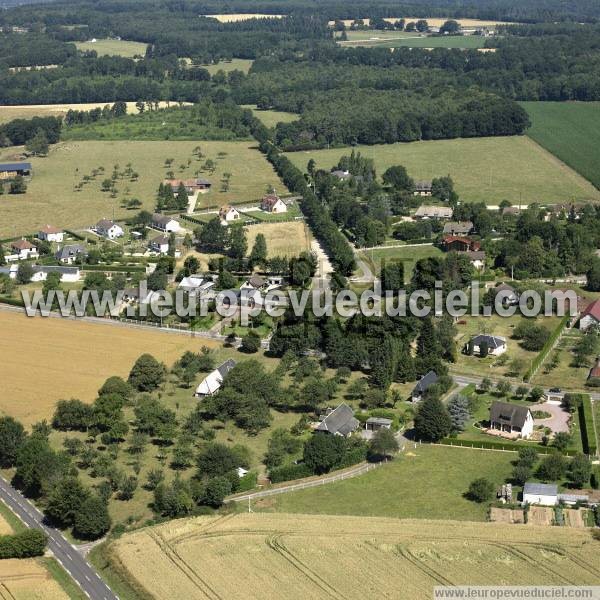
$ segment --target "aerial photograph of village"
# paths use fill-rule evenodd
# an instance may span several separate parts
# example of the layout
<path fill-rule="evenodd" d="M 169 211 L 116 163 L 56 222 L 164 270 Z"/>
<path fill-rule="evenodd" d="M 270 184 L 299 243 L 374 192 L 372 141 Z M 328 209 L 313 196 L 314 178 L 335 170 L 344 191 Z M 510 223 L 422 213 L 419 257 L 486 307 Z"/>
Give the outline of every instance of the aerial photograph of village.
<path fill-rule="evenodd" d="M 374 600 L 600 598 L 600 0 L 0 0 L 0 600 Z"/>

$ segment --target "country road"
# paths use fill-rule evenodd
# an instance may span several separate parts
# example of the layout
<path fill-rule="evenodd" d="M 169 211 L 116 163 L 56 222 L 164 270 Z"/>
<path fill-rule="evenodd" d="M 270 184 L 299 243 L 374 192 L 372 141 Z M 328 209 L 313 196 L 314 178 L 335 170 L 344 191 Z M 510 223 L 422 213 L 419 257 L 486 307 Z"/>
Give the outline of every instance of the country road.
<path fill-rule="evenodd" d="M 44 515 L 28 500 L 18 491 L 13 488 L 4 478 L 0 477 L 0 498 L 20 519 L 27 527 L 43 530 L 48 536 L 48 548 L 65 570 L 79 586 L 86 596 L 94 600 L 118 600 L 118 596 L 109 588 L 96 571 L 73 545 L 64 537 L 60 531 L 44 523 Z"/>

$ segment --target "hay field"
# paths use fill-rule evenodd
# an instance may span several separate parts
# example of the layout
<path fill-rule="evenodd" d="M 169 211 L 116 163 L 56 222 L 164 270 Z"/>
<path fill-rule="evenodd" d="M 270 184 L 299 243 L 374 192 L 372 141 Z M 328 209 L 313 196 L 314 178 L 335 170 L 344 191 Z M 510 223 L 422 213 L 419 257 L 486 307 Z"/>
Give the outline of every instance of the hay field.
<path fill-rule="evenodd" d="M 147 44 L 140 42 L 110 39 L 99 39 L 95 42 L 88 41 L 86 42 L 74 42 L 77 49 L 81 51 L 96 51 L 99 56 L 119 56 L 127 58 L 132 58 L 135 56 L 145 56 Z"/>
<path fill-rule="evenodd" d="M 361 30 L 357 31 L 347 31 L 347 41 L 338 41 L 339 45 L 345 47 L 370 47 L 377 46 L 393 48 L 400 47 L 423 48 L 465 48 L 470 49 L 483 47 L 487 38 L 480 36 L 426 36 L 416 33 L 394 32 L 388 31 Z"/>
<path fill-rule="evenodd" d="M 292 221 L 294 222 L 272 223 L 264 223 L 247 226 L 247 232 L 248 246 L 250 251 L 254 243 L 256 237 L 260 232 L 265 236 L 266 240 L 268 256 L 285 256 L 289 257 L 296 256 L 301 252 L 310 250 L 310 237 L 309 230 L 303 221 Z"/>
<path fill-rule="evenodd" d="M 517 525 L 462 523 L 449 521 L 403 520 L 357 517 L 324 517 L 254 514 L 239 514 L 222 517 L 204 517 L 174 522 L 123 536 L 110 547 L 114 564 L 158 600 L 176 597 L 239 600 L 250 598 L 275 599 L 334 598 L 338 600 L 377 598 L 430 599 L 435 585 L 524 585 L 597 584 L 600 565 L 600 553 L 589 532 L 565 528 L 521 527 Z M 161 575 L 170 572 L 168 579 Z"/>
<path fill-rule="evenodd" d="M 3 517 L 1 513 L 0 514 L 0 535 L 4 535 L 13 533 L 13 529 L 7 520 Z M 6 506 L 2 503 L 1 509 L 4 510 L 4 509 L 9 510 Z"/>
<path fill-rule="evenodd" d="M 5 598 L 13 600 L 67 600 L 69 597 L 47 570 L 35 559 L 9 559 L 0 561 L 0 598 Z"/>
<path fill-rule="evenodd" d="M 212 75 L 222 70 L 226 73 L 236 70 L 239 70 L 248 73 L 254 61 L 250 59 L 241 59 L 235 58 L 229 61 L 221 61 L 217 63 L 208 65 L 200 65 L 204 68 Z"/>
<path fill-rule="evenodd" d="M 198 351 L 201 346 L 217 347 L 211 340 L 147 330 L 135 327 L 122 327 L 56 318 L 27 317 L 23 314 L 0 310 L 0 363 L 2 367 L 2 390 L 0 394 L 0 413 L 15 417 L 27 425 L 52 416 L 55 404 L 59 399 L 78 398 L 87 402 L 93 401 L 97 391 L 107 377 L 114 375 L 126 376 L 137 358 L 147 351 L 169 366 L 187 350 Z"/>
<path fill-rule="evenodd" d="M 62 142 L 52 147 L 47 158 L 32 158 L 33 174 L 26 193 L 19 195 L 6 195 L 2 197 L 3 217 L 0 221 L 0 238 L 11 237 L 34 232 L 43 224 L 50 223 L 58 226 L 79 229 L 88 227 L 104 217 L 124 218 L 135 214 L 120 206 L 124 198 L 139 198 L 145 209 L 152 211 L 155 207 L 157 188 L 169 169 L 163 165 L 166 158 L 175 159 L 171 168 L 177 178 L 193 177 L 209 157 L 216 163 L 216 171 L 211 174 L 203 171 L 199 174 L 213 182 L 213 191 L 199 196 L 197 207 L 257 201 L 264 193 L 268 184 L 280 189 L 285 189 L 272 167 L 251 142 L 153 141 L 84 141 L 80 142 Z M 118 164 L 121 172 L 129 162 L 139 176 L 137 181 L 117 180 L 117 198 L 111 198 L 109 193 L 100 191 L 102 180 L 111 175 L 114 165 Z M 104 167 L 104 172 L 85 185 L 81 191 L 76 191 L 75 186 L 99 167 Z M 220 181 L 224 172 L 232 173 L 229 191 L 221 192 Z M 200 163 L 191 152 L 196 146 L 200 146 L 204 155 Z M 9 158 L 13 149 L 0 154 L 0 160 Z M 218 152 L 225 152 L 224 157 L 218 158 Z"/>
<path fill-rule="evenodd" d="M 202 16 L 213 18 L 223 23 L 227 23 L 236 22 L 253 19 L 268 18 L 282 18 L 287 15 L 277 14 L 251 13 L 233 13 L 231 14 L 208 14 Z"/>
<path fill-rule="evenodd" d="M 527 131 L 527 135 L 576 171 L 593 183 L 596 187 L 600 189 L 600 155 L 598 148 L 600 141 L 600 102 L 522 102 L 521 104 L 527 111 L 532 122 L 532 127 Z"/>
<path fill-rule="evenodd" d="M 355 147 L 364 156 L 374 159 L 377 172 L 380 176 L 389 166 L 401 164 L 405 166 L 413 179 L 429 179 L 450 174 L 454 180 L 456 189 L 463 201 L 482 201 L 490 205 L 498 205 L 504 198 L 514 204 L 529 204 L 534 202 L 553 203 L 573 201 L 600 201 L 600 192 L 581 176 L 526 136 L 513 136 L 446 140 L 426 141 Z M 341 156 L 350 154 L 350 148 L 286 153 L 287 157 L 305 172 L 309 158 L 314 158 L 319 168 L 330 168 L 336 164 Z"/>
<path fill-rule="evenodd" d="M 256 117 L 267 127 L 275 127 L 280 122 L 287 123 L 295 121 L 301 117 L 297 114 L 288 112 L 273 110 L 260 110 L 254 105 L 242 105 L 242 108 L 246 108 L 251 109 Z"/>
<path fill-rule="evenodd" d="M 22 118 L 30 119 L 35 116 L 39 116 L 43 117 L 50 116 L 64 116 L 68 110 L 81 110 L 88 111 L 97 108 L 101 108 L 110 103 L 74 103 L 72 104 L 23 105 L 0 106 L 0 124 L 7 122 L 13 119 Z M 130 114 L 138 114 L 135 101 L 127 102 L 127 112 Z M 159 106 L 162 108 L 167 107 L 172 103 L 161 100 Z"/>

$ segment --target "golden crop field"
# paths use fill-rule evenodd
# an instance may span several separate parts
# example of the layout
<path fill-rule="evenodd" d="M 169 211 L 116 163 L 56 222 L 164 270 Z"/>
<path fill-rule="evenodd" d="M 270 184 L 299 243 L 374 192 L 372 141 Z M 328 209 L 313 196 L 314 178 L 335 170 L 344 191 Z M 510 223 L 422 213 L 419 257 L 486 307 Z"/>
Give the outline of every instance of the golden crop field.
<path fill-rule="evenodd" d="M 296 256 L 301 252 L 310 250 L 310 237 L 309 230 L 303 221 L 294 221 L 292 222 L 270 223 L 264 223 L 247 226 L 247 236 L 249 250 L 253 245 L 256 237 L 260 232 L 265 236 L 267 247 L 268 257 L 281 256 L 285 256 L 289 257 Z"/>
<path fill-rule="evenodd" d="M 27 317 L 23 314 L 0 310 L 0 362 L 2 366 L 2 390 L 0 394 L 0 413 L 15 417 L 27 425 L 52 416 L 56 402 L 61 399 L 77 398 L 87 402 L 93 401 L 99 388 L 107 377 L 114 375 L 126 376 L 137 358 L 144 353 L 150 353 L 169 366 L 187 350 L 197 351 L 203 346 L 216 347 L 212 340 L 143 329 L 134 326 L 125 327 L 56 318 Z"/>
<path fill-rule="evenodd" d="M 74 103 L 72 104 L 25 105 L 0 106 L 0 124 L 7 122 L 13 119 L 22 118 L 28 119 L 37 116 L 43 117 L 48 116 L 64 116 L 68 110 L 79 110 L 88 111 L 97 108 L 103 108 L 107 103 Z M 127 103 L 127 112 L 134 115 L 138 112 L 135 105 L 136 103 L 132 101 Z M 171 103 L 164 101 L 159 104 L 160 108 L 168 107 Z"/>
<path fill-rule="evenodd" d="M 574 529 L 480 523 L 379 518 L 293 515 L 255 514 L 245 513 L 220 517 L 204 517 L 173 522 L 123 536 L 110 547 L 114 565 L 157 599 L 177 598 L 242 600 L 248 598 L 275 599 L 333 598 L 337 599 L 398 598 L 405 600 L 429 599 L 435 585 L 558 585 L 565 584 L 593 585 L 597 583 L 600 564 L 598 545 L 589 532 Z M 161 575 L 169 571 L 168 579 Z"/>
<path fill-rule="evenodd" d="M 252 142 L 186 141 L 83 141 L 78 142 L 63 142 L 51 147 L 48 157 L 30 159 L 33 166 L 33 176 L 24 195 L 2 195 L 3 217 L 0 221 L 0 237 L 14 237 L 35 232 L 41 226 L 47 223 L 62 227 L 79 229 L 89 227 L 102 218 L 123 218 L 133 214 L 120 205 L 125 198 L 137 198 L 142 201 L 144 209 L 153 211 L 158 187 L 168 170 L 172 170 L 176 178 L 192 178 L 208 158 L 217 165 L 213 173 L 200 172 L 200 176 L 205 177 L 214 183 L 212 191 L 198 197 L 197 207 L 257 201 L 264 193 L 268 184 L 280 189 L 285 188 L 270 165 Z M 117 179 L 117 197 L 112 198 L 110 193 L 101 191 L 102 180 L 110 177 L 116 164 L 122 172 L 128 163 L 139 176 L 137 180 Z M 220 183 L 223 173 L 231 173 L 229 190 L 222 193 Z M 75 186 L 101 167 L 105 170 L 76 191 Z M 0 153 L 0 160 L 10 160 L 14 158 L 14 148 Z M 196 160 L 192 149 L 201 146 L 204 156 L 201 162 Z M 166 168 L 164 164 L 167 158 L 174 159 L 171 167 Z"/>
<path fill-rule="evenodd" d="M 286 15 L 276 14 L 250 13 L 234 13 L 230 14 L 216 14 L 204 15 L 204 16 L 216 19 L 221 22 L 224 23 L 236 22 L 253 19 L 268 18 L 282 18 Z"/>
<path fill-rule="evenodd" d="M 38 560 L 34 559 L 8 559 L 0 561 L 0 598 L 14 600 L 66 600 L 70 598 Z"/>

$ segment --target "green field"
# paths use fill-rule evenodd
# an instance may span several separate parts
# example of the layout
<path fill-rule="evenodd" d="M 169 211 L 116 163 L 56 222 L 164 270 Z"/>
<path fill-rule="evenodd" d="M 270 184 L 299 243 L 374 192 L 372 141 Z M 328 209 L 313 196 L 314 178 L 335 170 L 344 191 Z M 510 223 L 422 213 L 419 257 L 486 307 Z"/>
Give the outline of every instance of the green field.
<path fill-rule="evenodd" d="M 354 149 L 375 160 L 377 174 L 382 174 L 389 166 L 401 164 L 405 166 L 414 179 L 426 179 L 451 174 L 461 200 L 496 205 L 505 199 L 515 204 L 566 202 L 570 200 L 587 201 L 600 201 L 600 192 L 581 176 L 566 166 L 526 136 L 513 137 L 478 138 L 400 143 L 386 145 L 358 146 Z M 305 172 L 309 158 L 314 158 L 319 168 L 330 168 L 336 165 L 341 156 L 351 154 L 348 148 L 286 153 L 293 163 Z"/>
<path fill-rule="evenodd" d="M 500 486 L 509 475 L 512 469 L 511 461 L 516 456 L 511 453 L 419 445 L 415 449 L 410 443 L 407 450 L 390 463 L 359 477 L 315 488 L 279 495 L 254 504 L 253 510 L 258 511 L 263 506 L 264 510 L 290 513 L 351 515 L 410 518 L 444 519 L 482 521 L 486 519 L 487 505 L 472 502 L 463 496 L 472 480 L 484 476 Z"/>
<path fill-rule="evenodd" d="M 483 48 L 487 38 L 480 36 L 424 36 L 413 33 L 383 31 L 347 31 L 348 41 L 341 41 L 337 43 L 344 47 L 387 47 L 392 48 L 401 47 L 424 48 L 463 48 L 470 49 Z"/>
<path fill-rule="evenodd" d="M 255 116 L 267 127 L 275 127 L 280 122 L 288 123 L 298 119 L 299 115 L 292 113 L 282 111 L 270 110 L 258 110 L 255 105 L 243 105 L 242 108 L 247 108 L 253 110 Z"/>
<path fill-rule="evenodd" d="M 139 42 L 108 39 L 100 39 L 95 42 L 76 42 L 75 45 L 81 51 L 96 51 L 98 56 L 109 55 L 115 55 L 130 58 L 137 56 L 144 56 L 146 52 L 147 44 Z"/>
<path fill-rule="evenodd" d="M 409 280 L 416 261 L 426 258 L 438 256 L 442 256 L 443 252 L 438 247 L 430 245 L 411 246 L 402 247 L 379 248 L 371 250 L 366 249 L 361 252 L 361 257 L 365 259 L 375 271 L 379 275 L 383 261 L 388 261 L 401 260 L 406 261 L 405 268 L 405 280 Z"/>
<path fill-rule="evenodd" d="M 237 59 L 237 58 L 230 61 L 222 61 L 216 64 L 204 65 L 200 65 L 204 68 L 208 70 L 211 75 L 216 73 L 221 70 L 227 73 L 236 70 L 240 70 L 247 74 L 254 60 L 244 59 Z"/>
<path fill-rule="evenodd" d="M 600 142 L 600 102 L 521 102 L 522 106 L 526 109 L 532 122 L 532 126 L 527 133 L 535 141 L 594 184 L 600 189 L 600 154 L 598 150 Z"/>
<path fill-rule="evenodd" d="M 143 203 L 143 208 L 150 210 L 154 208 L 157 189 L 168 170 L 164 165 L 165 158 L 173 158 L 172 170 L 176 178 L 194 177 L 208 157 L 216 163 L 215 173 L 200 171 L 199 175 L 213 182 L 213 191 L 199 196 L 197 208 L 213 205 L 254 202 L 263 196 L 268 184 L 283 192 L 285 188 L 270 165 L 252 142 L 242 142 L 98 141 L 60 143 L 52 147 L 48 158 L 31 158 L 33 166 L 33 177 L 25 194 L 0 196 L 4 215 L 0 222 L 0 237 L 5 238 L 35 232 L 38 227 L 47 223 L 62 227 L 77 228 L 89 227 L 103 217 L 123 218 L 134 214 L 121 206 L 123 198 L 139 198 Z M 112 199 L 110 193 L 101 191 L 102 180 L 110 177 L 115 164 L 123 171 L 128 163 L 140 175 L 136 182 L 126 178 L 117 180 L 117 197 Z M 75 186 L 99 167 L 104 167 L 104 172 L 85 184 L 81 191 L 76 191 Z M 229 192 L 221 192 L 220 180 L 224 172 L 232 173 Z M 202 161 L 198 162 L 192 152 L 196 146 L 200 146 L 204 155 Z M 10 160 L 14 149 L 0 153 L 0 160 Z M 225 152 L 225 156 L 219 157 L 218 152 Z"/>

